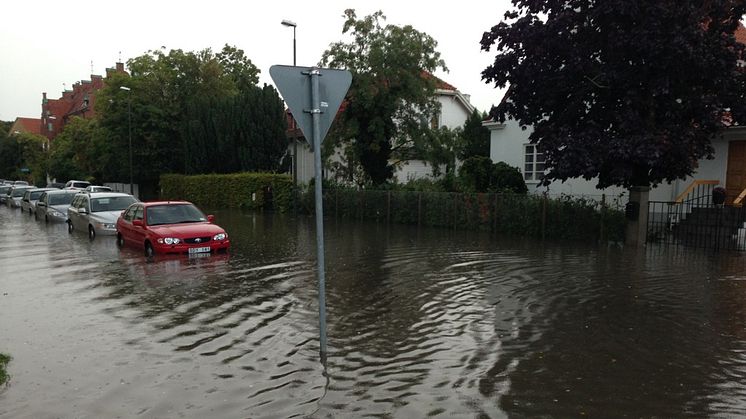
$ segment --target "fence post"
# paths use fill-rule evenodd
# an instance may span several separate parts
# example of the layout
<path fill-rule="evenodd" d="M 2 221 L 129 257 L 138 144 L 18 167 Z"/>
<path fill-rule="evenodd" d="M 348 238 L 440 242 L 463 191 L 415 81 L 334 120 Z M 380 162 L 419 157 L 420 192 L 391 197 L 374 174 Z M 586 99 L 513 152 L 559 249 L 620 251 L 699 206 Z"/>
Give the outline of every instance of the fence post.
<path fill-rule="evenodd" d="M 420 190 L 418 193 L 418 228 L 421 224 L 421 203 L 422 193 Z"/>
<path fill-rule="evenodd" d="M 359 213 L 360 221 L 363 221 L 364 207 L 364 199 L 365 191 L 361 191 L 360 195 L 359 193 L 360 198 L 358 202 L 359 202 Z"/>
<path fill-rule="evenodd" d="M 545 191 L 543 194 L 542 204 L 542 208 L 541 229 L 542 241 L 545 240 L 546 224 L 546 219 L 547 199 L 547 194 Z"/>
<path fill-rule="evenodd" d="M 605 227 L 606 205 L 606 198 L 605 194 L 602 194 L 601 205 L 600 224 L 600 228 L 599 239 L 602 244 L 605 240 L 604 241 L 605 232 Z"/>
<path fill-rule="evenodd" d="M 386 216 L 387 224 L 390 224 L 390 220 L 391 204 L 391 192 L 390 189 L 387 193 L 387 214 Z"/>

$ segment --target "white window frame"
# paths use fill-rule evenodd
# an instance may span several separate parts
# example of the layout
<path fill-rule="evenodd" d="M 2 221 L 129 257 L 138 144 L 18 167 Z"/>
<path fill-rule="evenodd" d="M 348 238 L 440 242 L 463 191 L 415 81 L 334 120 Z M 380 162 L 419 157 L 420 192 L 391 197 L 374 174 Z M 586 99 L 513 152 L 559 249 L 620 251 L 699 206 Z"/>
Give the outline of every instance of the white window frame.
<path fill-rule="evenodd" d="M 523 148 L 524 152 L 524 160 L 522 170 L 524 177 L 524 181 L 528 183 L 538 183 L 543 179 L 545 171 L 545 162 L 544 153 L 538 152 L 536 144 L 526 143 Z"/>

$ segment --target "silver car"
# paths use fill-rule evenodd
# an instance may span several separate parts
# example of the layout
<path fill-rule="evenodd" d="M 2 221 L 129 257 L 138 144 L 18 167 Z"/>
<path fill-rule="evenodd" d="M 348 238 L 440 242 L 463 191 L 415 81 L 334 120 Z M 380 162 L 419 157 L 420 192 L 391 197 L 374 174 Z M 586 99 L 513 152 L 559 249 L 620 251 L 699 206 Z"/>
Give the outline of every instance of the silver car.
<path fill-rule="evenodd" d="M 13 185 L 7 184 L 4 184 L 0 185 L 0 204 L 4 204 L 7 198 L 8 200 L 8 195 L 9 191 L 12 189 Z"/>
<path fill-rule="evenodd" d="M 26 186 L 16 185 L 8 192 L 5 203 L 8 207 L 13 208 L 21 208 L 21 199 L 23 198 L 25 191 L 31 189 L 36 189 L 32 186 Z"/>
<path fill-rule="evenodd" d="M 109 192 L 92 193 L 84 192 L 76 195 L 71 204 L 67 210 L 68 220 L 68 232 L 71 233 L 75 230 L 88 232 L 89 239 L 93 240 L 98 235 L 116 235 L 116 220 L 122 214 L 120 213 L 138 200 L 131 195 L 123 193 Z"/>
<path fill-rule="evenodd" d="M 43 192 L 47 191 L 54 190 L 54 188 L 32 188 L 26 190 L 21 200 L 21 209 L 23 213 L 28 212 L 29 216 L 33 215 L 35 211 L 37 201 Z"/>
<path fill-rule="evenodd" d="M 110 187 L 97 185 L 90 185 L 83 190 L 86 192 L 94 193 L 97 192 L 113 192 L 113 191 Z"/>
<path fill-rule="evenodd" d="M 42 193 L 36 205 L 35 218 L 38 220 L 62 222 L 67 221 L 67 209 L 78 191 L 74 190 L 50 190 Z"/>

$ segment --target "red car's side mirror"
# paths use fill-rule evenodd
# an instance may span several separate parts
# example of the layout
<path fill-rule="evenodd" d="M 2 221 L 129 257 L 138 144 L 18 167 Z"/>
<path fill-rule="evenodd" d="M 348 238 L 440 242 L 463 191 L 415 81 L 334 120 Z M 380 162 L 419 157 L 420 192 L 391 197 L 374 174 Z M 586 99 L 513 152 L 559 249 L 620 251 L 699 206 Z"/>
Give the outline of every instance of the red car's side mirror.
<path fill-rule="evenodd" d="M 209 223 L 213 223 L 215 218 L 214 215 L 207 215 L 207 220 Z"/>
<path fill-rule="evenodd" d="M 143 220 L 138 219 L 134 219 L 136 220 L 133 220 L 133 226 L 138 227 L 143 227 L 144 225 Z"/>

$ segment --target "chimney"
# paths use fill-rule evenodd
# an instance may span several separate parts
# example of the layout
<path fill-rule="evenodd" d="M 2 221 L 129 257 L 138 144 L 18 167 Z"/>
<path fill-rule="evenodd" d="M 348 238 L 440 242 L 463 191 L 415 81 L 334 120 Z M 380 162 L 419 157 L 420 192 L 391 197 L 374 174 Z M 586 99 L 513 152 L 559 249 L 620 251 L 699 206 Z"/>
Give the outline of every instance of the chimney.
<path fill-rule="evenodd" d="M 124 72 L 124 64 L 120 62 L 117 62 L 116 65 L 116 71 L 119 72 Z"/>

